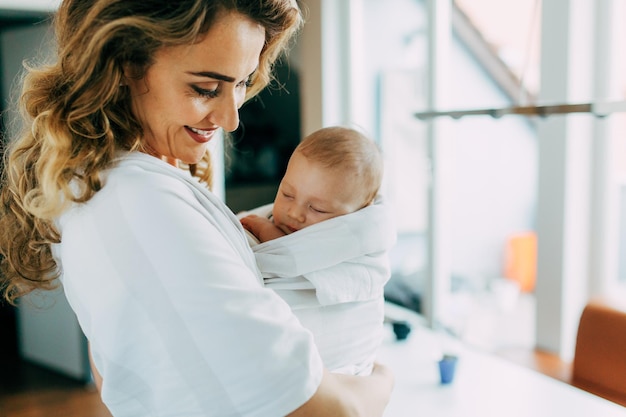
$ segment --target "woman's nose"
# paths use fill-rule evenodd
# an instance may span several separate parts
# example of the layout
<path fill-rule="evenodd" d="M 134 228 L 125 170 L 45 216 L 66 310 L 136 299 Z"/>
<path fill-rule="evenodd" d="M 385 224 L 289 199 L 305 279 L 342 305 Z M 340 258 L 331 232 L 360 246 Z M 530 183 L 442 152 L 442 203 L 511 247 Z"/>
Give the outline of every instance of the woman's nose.
<path fill-rule="evenodd" d="M 210 115 L 211 123 L 221 127 L 226 131 L 231 132 L 237 129 L 239 125 L 239 109 L 241 106 L 241 101 L 236 94 L 229 94 L 221 97 L 215 108 L 213 110 Z"/>

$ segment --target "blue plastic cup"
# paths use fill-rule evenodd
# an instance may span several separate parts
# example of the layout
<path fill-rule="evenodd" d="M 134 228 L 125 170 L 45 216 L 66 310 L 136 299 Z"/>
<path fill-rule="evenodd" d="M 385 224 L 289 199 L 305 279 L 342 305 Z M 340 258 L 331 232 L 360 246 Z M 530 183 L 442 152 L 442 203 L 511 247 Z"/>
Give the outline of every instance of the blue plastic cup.
<path fill-rule="evenodd" d="M 457 363 L 458 361 L 458 357 L 454 355 L 444 355 L 444 357 L 438 362 L 439 366 L 441 384 L 449 384 L 453 381 Z"/>

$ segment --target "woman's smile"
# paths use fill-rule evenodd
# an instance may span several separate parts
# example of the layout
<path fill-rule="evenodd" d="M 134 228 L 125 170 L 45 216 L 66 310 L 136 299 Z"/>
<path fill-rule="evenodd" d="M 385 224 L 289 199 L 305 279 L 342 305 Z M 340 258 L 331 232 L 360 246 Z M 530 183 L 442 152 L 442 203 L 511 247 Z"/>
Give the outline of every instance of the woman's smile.
<path fill-rule="evenodd" d="M 196 128 L 189 126 L 185 126 L 186 130 L 193 140 L 199 143 L 205 143 L 211 140 L 217 128 L 206 129 L 202 129 Z"/>

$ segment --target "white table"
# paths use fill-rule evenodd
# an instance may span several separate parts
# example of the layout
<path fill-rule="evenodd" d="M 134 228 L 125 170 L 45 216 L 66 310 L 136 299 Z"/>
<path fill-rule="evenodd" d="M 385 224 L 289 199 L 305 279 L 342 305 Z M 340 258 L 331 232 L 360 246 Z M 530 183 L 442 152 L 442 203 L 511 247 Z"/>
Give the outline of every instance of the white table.
<path fill-rule="evenodd" d="M 390 366 L 395 374 L 396 383 L 392 397 L 385 413 L 386 417 L 531 417 L 626 417 L 626 408 L 529 369 L 462 344 L 455 340 L 433 332 L 427 328 L 414 326 L 406 341 L 395 341 L 391 328 L 379 353 L 379 361 Z M 440 385 L 437 359 L 444 350 L 458 355 L 459 359 L 453 384 Z"/>

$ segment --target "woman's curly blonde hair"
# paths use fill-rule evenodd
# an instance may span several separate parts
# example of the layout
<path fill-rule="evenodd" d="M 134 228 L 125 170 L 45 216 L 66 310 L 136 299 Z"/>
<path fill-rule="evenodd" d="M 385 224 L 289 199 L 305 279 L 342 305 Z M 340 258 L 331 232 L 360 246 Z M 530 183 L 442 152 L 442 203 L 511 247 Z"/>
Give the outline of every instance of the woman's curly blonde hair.
<path fill-rule="evenodd" d="M 55 286 L 59 271 L 51 252 L 51 244 L 60 242 L 61 237 L 54 222 L 70 204 L 86 202 L 103 187 L 100 172 L 110 166 L 119 150 L 142 150 L 142 127 L 132 112 L 128 89 L 121 86 L 124 66 L 132 68 L 141 77 L 152 63 L 155 52 L 162 47 L 196 43 L 222 12 L 234 11 L 250 18 L 265 28 L 265 44 L 247 98 L 254 96 L 271 81 L 272 67 L 303 22 L 296 0 L 68 0 L 63 2 L 55 16 L 57 59 L 53 64 L 27 69 L 23 82 L 20 107 L 25 127 L 19 137 L 9 145 L 5 153 L 0 189 L 0 285 L 5 299 L 12 303 L 19 297 L 37 289 L 49 289 Z M 189 166 L 191 173 L 210 185 L 211 181 L 210 157 L 207 152 L 200 164 Z"/>

